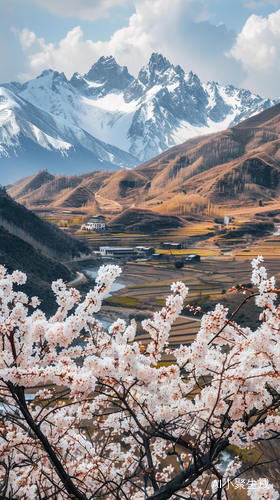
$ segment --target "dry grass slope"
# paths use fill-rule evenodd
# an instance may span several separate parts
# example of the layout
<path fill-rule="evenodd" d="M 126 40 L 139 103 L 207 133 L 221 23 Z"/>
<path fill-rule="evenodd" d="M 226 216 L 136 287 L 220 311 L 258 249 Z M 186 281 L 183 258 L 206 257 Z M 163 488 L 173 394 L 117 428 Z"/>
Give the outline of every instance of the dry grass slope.
<path fill-rule="evenodd" d="M 138 232 L 151 233 L 167 229 L 174 229 L 186 226 L 186 222 L 178 217 L 172 216 L 167 216 L 156 214 L 152 211 L 138 209 L 134 208 L 126 210 L 121 214 L 113 218 L 108 225 L 112 229 L 119 232 Z"/>
<path fill-rule="evenodd" d="M 76 176 L 53 179 L 19 199 L 29 207 L 42 205 L 46 206 L 79 207 L 94 204 L 97 199 L 101 212 L 111 214 L 116 209 L 121 211 L 135 207 L 146 210 L 154 210 L 157 214 L 187 216 L 193 214 L 212 217 L 219 216 L 229 207 L 237 207 L 241 204 L 249 207 L 258 206 L 261 199 L 267 203 L 278 202 L 280 195 L 280 106 L 279 104 L 228 130 L 207 136 L 197 137 L 171 149 L 132 170 L 125 169 L 111 174 L 107 172 L 90 173 L 82 176 Z M 21 186 L 18 182 L 9 192 L 14 196 L 26 192 L 31 180 L 25 179 Z"/>

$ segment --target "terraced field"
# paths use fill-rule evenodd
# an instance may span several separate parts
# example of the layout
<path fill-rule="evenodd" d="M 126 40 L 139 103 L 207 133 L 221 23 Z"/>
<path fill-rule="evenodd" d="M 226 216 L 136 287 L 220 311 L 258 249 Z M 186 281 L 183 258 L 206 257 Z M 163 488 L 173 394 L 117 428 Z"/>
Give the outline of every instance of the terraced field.
<path fill-rule="evenodd" d="M 214 250 L 198 248 L 197 249 L 191 248 L 179 250 L 159 249 L 161 248 L 157 249 L 156 248 L 156 253 L 163 254 L 167 254 L 179 256 L 182 255 L 189 255 L 194 253 L 199 255 L 202 256 L 208 257 L 209 256 L 218 256 L 222 253 L 218 250 Z"/>
<path fill-rule="evenodd" d="M 131 312 L 137 311 L 142 312 L 160 310 L 165 304 L 165 299 L 170 293 L 170 285 L 175 281 L 183 281 L 189 288 L 189 293 L 185 304 L 200 305 L 203 309 L 211 310 L 219 301 L 229 308 L 229 313 L 233 312 L 243 300 L 244 296 L 242 291 L 228 292 L 232 285 L 245 284 L 250 283 L 251 273 L 251 264 L 249 259 L 239 259 L 222 257 L 220 258 L 206 258 L 199 263 L 187 266 L 180 270 L 174 269 L 174 265 L 153 265 L 149 263 L 127 263 L 123 268 L 122 281 L 127 286 L 119 290 L 105 301 L 105 307 L 109 311 L 112 305 L 116 307 L 115 314 L 122 318 L 124 311 L 127 318 L 128 308 L 132 308 Z M 170 346 L 174 347 L 183 344 L 190 344 L 195 338 L 200 326 L 200 320 L 198 316 L 193 316 L 186 308 L 182 315 L 177 319 L 172 328 L 170 339 Z M 237 320 L 246 327 L 253 320 L 258 321 L 259 310 L 255 306 L 252 300 L 243 312 L 239 313 Z M 269 274 L 280 278 L 278 257 L 271 257 L 264 262 Z M 138 322 L 138 330 L 137 339 L 146 345 L 150 339 L 148 334 L 141 328 L 141 322 Z M 165 363 L 172 362 L 172 355 L 164 358 Z"/>
<path fill-rule="evenodd" d="M 275 234 L 261 241 L 257 244 L 251 246 L 236 253 L 235 255 L 238 260 L 248 259 L 252 259 L 261 254 L 265 259 L 272 259 L 276 260 L 280 259 L 280 235 L 277 230 Z"/>
<path fill-rule="evenodd" d="M 165 305 L 165 299 L 170 293 L 170 285 L 175 281 L 183 281 L 189 288 L 189 292 L 186 302 L 192 305 L 199 306 L 206 312 L 213 309 L 216 303 L 221 302 L 229 309 L 229 314 L 235 310 L 244 298 L 242 291 L 228 292 L 231 287 L 241 284 L 249 284 L 251 279 L 251 260 L 258 255 L 263 255 L 265 259 L 265 265 L 270 276 L 274 275 L 280 281 L 280 233 L 259 240 L 255 239 L 247 241 L 241 238 L 234 238 L 230 241 L 221 241 L 225 247 L 214 247 L 219 236 L 212 238 L 214 234 L 214 225 L 209 222 L 154 234 L 102 234 L 84 233 L 83 236 L 92 247 L 97 249 L 99 245 L 124 246 L 133 246 L 142 245 L 155 247 L 156 252 L 169 255 L 169 262 L 162 260 L 155 262 L 131 262 L 124 265 L 121 280 L 125 287 L 112 294 L 105 302 L 105 308 L 112 321 L 117 317 L 128 317 L 138 313 L 144 317 L 146 311 L 152 313 Z M 172 328 L 170 340 L 171 348 L 182 344 L 190 344 L 195 338 L 200 326 L 200 319 L 185 309 Z M 244 326 L 258 326 L 259 311 L 251 300 L 246 308 L 239 312 L 235 320 Z M 182 269 L 176 269 L 174 263 L 178 260 L 184 260 L 184 256 L 195 252 L 202 257 L 200 263 L 190 264 L 186 262 Z M 186 249 L 181 250 L 168 250 L 160 248 L 160 243 L 169 241 L 176 242 L 185 242 Z M 149 335 L 140 327 L 142 322 L 138 321 L 138 328 L 137 339 L 145 345 L 149 342 Z M 168 356 L 163 362 L 172 362 L 172 356 Z M 235 226 L 239 224 L 237 219 Z"/>
<path fill-rule="evenodd" d="M 173 241 L 178 242 L 185 241 L 192 237 L 199 239 L 204 237 L 213 235 L 213 225 L 210 223 L 206 224 L 192 225 L 185 227 L 172 230 L 157 232 L 153 234 L 121 233 L 115 233 L 105 232 L 101 234 L 79 230 L 74 235 L 80 239 L 85 239 L 87 244 L 95 250 L 99 250 L 99 246 L 107 245 L 114 246 L 129 246 L 133 247 L 139 245 L 141 245 L 158 248 L 161 242 Z"/>

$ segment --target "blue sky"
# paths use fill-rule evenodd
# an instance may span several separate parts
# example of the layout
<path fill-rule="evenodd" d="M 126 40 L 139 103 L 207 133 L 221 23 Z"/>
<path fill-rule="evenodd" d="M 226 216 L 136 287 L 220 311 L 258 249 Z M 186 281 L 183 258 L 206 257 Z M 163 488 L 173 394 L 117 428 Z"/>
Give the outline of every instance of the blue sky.
<path fill-rule="evenodd" d="M 127 66 L 130 73 L 136 76 L 141 67 L 147 63 L 152 52 L 160 52 L 174 64 L 178 64 L 187 72 L 192 70 L 204 81 L 214 80 L 224 85 L 230 84 L 249 89 L 263 97 L 280 98 L 280 0 L 71 0 L 0 0 L 0 58 L 1 62 L 0 81 L 5 82 L 14 80 L 23 82 L 37 76 L 45 69 L 51 68 L 60 72 L 64 71 L 69 79 L 76 70 L 83 75 L 102 55 L 113 55 L 119 64 Z"/>

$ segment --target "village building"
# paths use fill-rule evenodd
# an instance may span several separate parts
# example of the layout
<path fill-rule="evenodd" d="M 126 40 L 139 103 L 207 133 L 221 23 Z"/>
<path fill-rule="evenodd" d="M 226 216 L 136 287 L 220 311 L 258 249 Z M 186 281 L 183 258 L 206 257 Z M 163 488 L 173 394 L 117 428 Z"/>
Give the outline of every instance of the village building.
<path fill-rule="evenodd" d="M 137 253 L 143 254 L 146 255 L 150 255 L 155 253 L 155 248 L 151 247 L 137 246 L 136 249 Z"/>
<path fill-rule="evenodd" d="M 161 242 L 160 245 L 160 247 L 164 249 L 175 250 L 181 250 L 182 248 L 182 244 L 178 243 L 170 242 Z"/>
<path fill-rule="evenodd" d="M 183 248 L 182 245 L 183 244 L 177 243 L 171 243 L 170 245 L 170 249 L 177 250 L 181 250 Z"/>
<path fill-rule="evenodd" d="M 115 247 L 105 246 L 99 248 L 100 252 L 101 255 L 105 257 L 120 257 L 131 256 L 136 254 L 135 250 L 133 248 L 119 247 Z"/>
<path fill-rule="evenodd" d="M 105 230 L 106 228 L 106 218 L 102 215 L 92 215 L 86 224 L 82 224 L 81 229 L 90 230 Z"/>
<path fill-rule="evenodd" d="M 162 260 L 163 258 L 163 254 L 159 253 L 155 253 L 151 255 L 151 259 L 154 260 Z"/>
<path fill-rule="evenodd" d="M 166 249 L 170 249 L 171 242 L 161 242 L 160 244 L 160 248 Z"/>
<path fill-rule="evenodd" d="M 190 254 L 186 256 L 185 261 L 190 262 L 188 263 L 193 263 L 200 262 L 200 255 L 194 254 Z"/>

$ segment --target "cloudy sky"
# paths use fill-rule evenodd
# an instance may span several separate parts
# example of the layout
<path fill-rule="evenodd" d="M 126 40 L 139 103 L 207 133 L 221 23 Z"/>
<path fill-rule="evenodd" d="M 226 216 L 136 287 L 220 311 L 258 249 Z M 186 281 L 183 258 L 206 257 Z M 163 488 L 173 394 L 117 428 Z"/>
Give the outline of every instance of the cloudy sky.
<path fill-rule="evenodd" d="M 83 75 L 101 55 L 113 55 L 119 64 L 127 66 L 130 73 L 137 77 L 139 69 L 147 63 L 152 52 L 160 52 L 174 64 L 179 64 L 186 72 L 193 71 L 204 81 L 217 81 L 224 85 L 231 84 L 251 90 L 265 97 L 280 98 L 280 0 L 0 0 L 0 57 L 1 63 L 0 82 L 26 81 L 37 76 L 45 69 L 51 68 L 60 72 L 64 71 L 69 79 L 76 70 Z"/>

